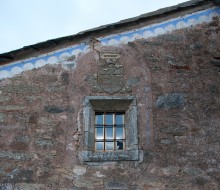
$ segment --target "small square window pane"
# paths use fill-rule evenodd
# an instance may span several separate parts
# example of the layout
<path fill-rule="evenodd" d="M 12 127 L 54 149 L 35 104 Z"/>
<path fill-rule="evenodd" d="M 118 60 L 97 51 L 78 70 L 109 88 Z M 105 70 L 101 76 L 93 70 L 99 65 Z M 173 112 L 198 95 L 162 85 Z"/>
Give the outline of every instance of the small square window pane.
<path fill-rule="evenodd" d="M 105 145 L 105 150 L 114 150 L 114 143 L 112 142 L 106 142 Z"/>
<path fill-rule="evenodd" d="M 121 125 L 124 124 L 124 114 L 122 113 L 116 113 L 116 123 L 117 125 Z"/>
<path fill-rule="evenodd" d="M 125 141 L 117 140 L 116 143 L 116 150 L 124 150 L 125 145 Z"/>
<path fill-rule="evenodd" d="M 103 114 L 96 114 L 96 125 L 103 125 Z"/>
<path fill-rule="evenodd" d="M 106 125 L 113 125 L 113 113 L 107 113 L 106 116 Z"/>
<path fill-rule="evenodd" d="M 115 131 L 116 129 L 116 139 L 124 139 L 124 128 L 122 127 L 116 127 Z"/>
<path fill-rule="evenodd" d="M 96 150 L 100 151 L 104 150 L 104 142 L 96 142 Z"/>
<path fill-rule="evenodd" d="M 96 139 L 104 139 L 104 128 L 102 127 L 97 127 L 96 130 Z"/>
<path fill-rule="evenodd" d="M 113 127 L 106 127 L 105 131 L 106 129 L 105 133 L 106 137 L 104 138 L 109 139 L 113 139 L 114 138 L 113 135 Z"/>

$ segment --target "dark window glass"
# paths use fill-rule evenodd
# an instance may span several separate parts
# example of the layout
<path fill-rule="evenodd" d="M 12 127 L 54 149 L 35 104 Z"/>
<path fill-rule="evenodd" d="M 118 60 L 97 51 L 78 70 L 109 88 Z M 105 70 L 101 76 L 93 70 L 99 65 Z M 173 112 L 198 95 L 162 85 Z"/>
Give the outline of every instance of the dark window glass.
<path fill-rule="evenodd" d="M 117 140 L 116 149 L 119 150 L 123 150 L 124 148 L 123 149 L 124 145 L 124 141 L 120 140 Z"/>

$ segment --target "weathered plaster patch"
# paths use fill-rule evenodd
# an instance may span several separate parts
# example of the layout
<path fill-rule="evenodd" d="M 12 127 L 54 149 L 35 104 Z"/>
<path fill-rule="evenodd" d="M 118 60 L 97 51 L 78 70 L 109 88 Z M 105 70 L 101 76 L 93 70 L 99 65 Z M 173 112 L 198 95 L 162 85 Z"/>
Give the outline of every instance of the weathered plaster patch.
<path fill-rule="evenodd" d="M 75 148 L 73 143 L 71 143 L 66 146 L 66 150 L 75 151 Z"/>
<path fill-rule="evenodd" d="M 99 171 L 98 171 L 94 174 L 92 175 L 99 178 L 105 177 L 105 175 L 104 175 Z"/>
<path fill-rule="evenodd" d="M 78 176 L 84 175 L 86 172 L 86 167 L 79 166 L 75 166 L 73 170 L 73 173 Z"/>

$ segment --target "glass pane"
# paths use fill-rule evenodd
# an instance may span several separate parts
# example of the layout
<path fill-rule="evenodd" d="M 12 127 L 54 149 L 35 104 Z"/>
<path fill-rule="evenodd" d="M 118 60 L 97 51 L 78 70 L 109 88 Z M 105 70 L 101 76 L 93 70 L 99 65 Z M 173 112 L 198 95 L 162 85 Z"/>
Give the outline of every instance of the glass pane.
<path fill-rule="evenodd" d="M 108 150 L 114 150 L 114 143 L 112 142 L 106 142 L 105 145 L 106 145 L 105 149 Z"/>
<path fill-rule="evenodd" d="M 119 125 L 124 124 L 124 114 L 122 113 L 116 113 L 116 125 Z"/>
<path fill-rule="evenodd" d="M 123 129 L 125 128 L 121 127 L 117 127 L 119 128 L 116 128 L 116 139 L 123 139 L 124 137 L 124 130 Z"/>
<path fill-rule="evenodd" d="M 103 114 L 96 114 L 96 125 L 102 125 L 103 123 Z"/>
<path fill-rule="evenodd" d="M 104 150 L 104 142 L 96 142 L 96 150 Z"/>
<path fill-rule="evenodd" d="M 104 128 L 102 127 L 97 127 L 96 130 L 96 139 L 104 139 Z"/>
<path fill-rule="evenodd" d="M 117 142 L 116 140 L 116 150 L 123 150 L 124 148 L 124 146 L 125 142 L 123 141 L 118 140 Z"/>
<path fill-rule="evenodd" d="M 106 116 L 106 125 L 113 125 L 113 113 L 107 113 Z"/>
<path fill-rule="evenodd" d="M 105 136 L 106 134 L 105 138 L 108 139 L 113 139 L 114 138 L 113 135 L 113 127 L 106 127 L 106 131 Z"/>

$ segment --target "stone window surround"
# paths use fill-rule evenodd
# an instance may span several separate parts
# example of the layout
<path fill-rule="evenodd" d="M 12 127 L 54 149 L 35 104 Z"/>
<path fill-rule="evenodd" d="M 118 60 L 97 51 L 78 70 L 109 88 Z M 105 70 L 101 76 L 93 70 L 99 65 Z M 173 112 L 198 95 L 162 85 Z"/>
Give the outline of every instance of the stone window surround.
<path fill-rule="evenodd" d="M 137 109 L 136 98 L 133 96 L 86 96 L 83 103 L 83 115 L 84 137 L 84 144 L 83 151 L 80 151 L 79 154 L 80 157 L 83 162 L 92 162 L 115 161 L 134 161 L 139 160 L 138 142 L 137 123 Z M 95 115 L 95 111 L 125 111 L 126 133 L 126 146 L 125 150 L 119 150 L 107 152 L 96 152 L 94 149 L 94 138 L 95 136 L 94 131 L 95 121 L 94 123 Z"/>

